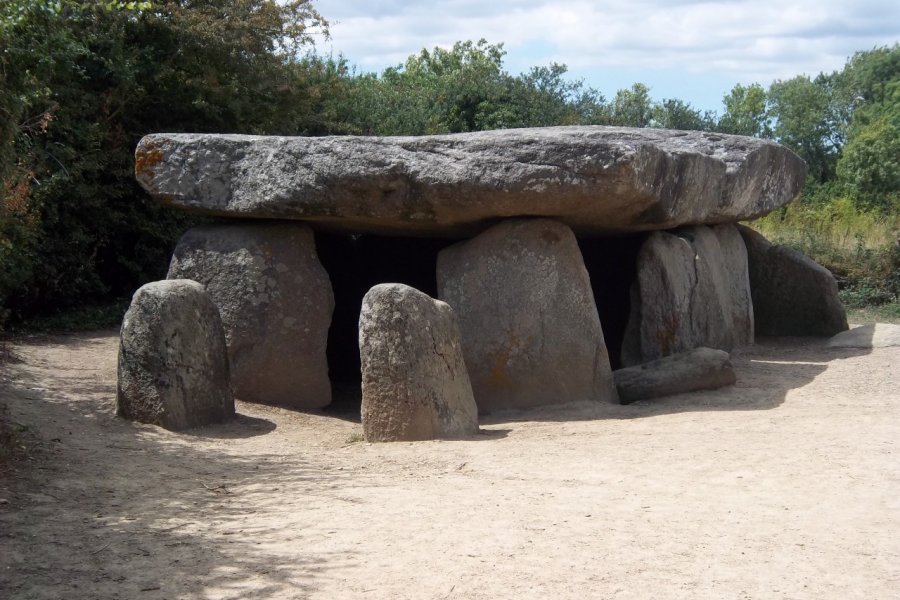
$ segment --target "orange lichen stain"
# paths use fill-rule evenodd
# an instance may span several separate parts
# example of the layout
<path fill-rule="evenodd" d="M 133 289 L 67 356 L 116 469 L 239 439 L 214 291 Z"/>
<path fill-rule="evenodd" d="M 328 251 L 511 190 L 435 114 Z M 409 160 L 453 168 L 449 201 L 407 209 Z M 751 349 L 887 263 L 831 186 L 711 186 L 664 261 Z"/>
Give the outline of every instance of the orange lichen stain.
<path fill-rule="evenodd" d="M 513 383 L 507 372 L 507 366 L 510 358 L 510 354 L 509 350 L 502 350 L 495 356 L 495 364 L 487 378 L 487 384 L 496 388 L 507 388 L 512 387 Z"/>
<path fill-rule="evenodd" d="M 135 174 L 137 178 L 148 184 L 152 182 L 154 175 L 153 168 L 164 160 L 165 156 L 157 143 L 152 141 L 146 141 L 137 148 L 135 156 Z"/>
<path fill-rule="evenodd" d="M 662 327 L 656 331 L 656 338 L 664 357 L 671 354 L 675 344 L 675 339 L 678 328 L 678 319 L 675 317 L 663 321 Z"/>

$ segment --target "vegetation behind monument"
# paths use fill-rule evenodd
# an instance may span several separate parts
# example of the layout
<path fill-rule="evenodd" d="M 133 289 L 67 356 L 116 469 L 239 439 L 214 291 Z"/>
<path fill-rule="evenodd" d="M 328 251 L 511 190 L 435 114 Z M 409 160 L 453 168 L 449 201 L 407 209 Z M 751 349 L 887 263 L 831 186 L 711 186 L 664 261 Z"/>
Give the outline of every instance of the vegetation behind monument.
<path fill-rule="evenodd" d="M 431 134 L 514 127 L 568 124 L 595 124 L 707 130 L 775 138 L 807 160 L 810 176 L 803 199 L 756 224 L 769 236 L 795 245 L 836 272 L 851 304 L 897 303 L 900 295 L 900 91 L 900 47 L 878 48 L 855 54 L 841 71 L 759 85 L 737 85 L 724 97 L 722 114 L 698 110 L 678 99 L 653 100 L 646 85 L 637 83 L 609 98 L 584 83 L 567 78 L 565 65 L 550 64 L 513 76 L 504 69 L 502 44 L 459 42 L 449 49 L 424 50 L 380 74 L 356 72 L 342 59 L 309 53 L 316 35 L 327 35 L 327 24 L 307 0 L 277 3 L 266 0 L 214 0 L 99 3 L 73 0 L 9 0 L 0 8 L 0 308 L 13 322 L 126 297 L 141 283 L 163 276 L 174 241 L 192 221 L 148 199 L 133 181 L 133 147 L 143 134 L 162 131 L 219 132 L 296 135 L 350 134 L 367 135 Z"/>

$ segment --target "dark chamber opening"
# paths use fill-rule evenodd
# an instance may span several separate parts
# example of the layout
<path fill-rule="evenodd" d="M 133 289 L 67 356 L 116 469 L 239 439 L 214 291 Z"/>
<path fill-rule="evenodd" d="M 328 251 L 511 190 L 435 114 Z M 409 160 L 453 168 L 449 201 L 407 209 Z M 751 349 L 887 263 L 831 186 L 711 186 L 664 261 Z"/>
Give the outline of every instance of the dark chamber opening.
<path fill-rule="evenodd" d="M 382 283 L 401 283 L 409 285 L 433 297 L 437 298 L 436 265 L 438 252 L 459 240 L 442 238 L 422 238 L 367 235 L 350 235 L 316 232 L 316 245 L 319 258 L 330 277 L 335 299 L 335 307 L 328 336 L 327 356 L 334 397 L 327 411 L 337 414 L 359 413 L 361 401 L 358 337 L 358 321 L 363 296 L 372 286 Z M 589 275 L 613 369 L 619 368 L 621 348 L 630 308 L 630 288 L 636 276 L 637 256 L 646 234 L 636 234 L 627 236 L 581 238 L 579 243 Z"/>
<path fill-rule="evenodd" d="M 614 370 L 621 367 L 621 350 L 630 310 L 630 289 L 637 276 L 637 258 L 642 244 L 648 234 L 640 233 L 611 237 L 579 238 L 578 242 L 591 280 L 591 284 L 601 323 L 611 365 Z"/>
<path fill-rule="evenodd" d="M 316 232 L 316 245 L 319 258 L 330 277 L 335 299 L 335 307 L 328 338 L 327 355 L 334 400 L 328 410 L 335 413 L 359 412 L 361 399 L 360 384 L 360 361 L 358 343 L 358 322 L 363 296 L 373 286 L 382 283 L 403 283 L 437 298 L 436 267 L 437 255 L 441 250 L 457 241 L 453 239 L 378 236 L 374 235 L 347 235 Z"/>

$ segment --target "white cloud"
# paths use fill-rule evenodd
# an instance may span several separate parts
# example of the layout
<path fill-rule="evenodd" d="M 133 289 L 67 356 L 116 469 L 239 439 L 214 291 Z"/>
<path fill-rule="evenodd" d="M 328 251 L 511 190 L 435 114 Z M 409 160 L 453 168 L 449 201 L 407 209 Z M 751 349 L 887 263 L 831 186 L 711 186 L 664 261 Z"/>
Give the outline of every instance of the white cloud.
<path fill-rule="evenodd" d="M 446 0 L 439 2 L 404 2 L 396 0 L 318 0 L 316 6 L 332 23 L 330 49 L 345 56 L 365 70 L 376 70 L 400 62 L 423 47 L 450 46 L 454 41 L 481 38 L 506 43 L 508 68 L 513 71 L 552 61 L 565 63 L 578 73 L 613 69 L 633 71 L 650 70 L 712 75 L 739 81 L 767 82 L 800 74 L 839 69 L 852 52 L 900 41 L 900 3 L 890 0 L 632 0 L 628 1 L 538 0 Z"/>

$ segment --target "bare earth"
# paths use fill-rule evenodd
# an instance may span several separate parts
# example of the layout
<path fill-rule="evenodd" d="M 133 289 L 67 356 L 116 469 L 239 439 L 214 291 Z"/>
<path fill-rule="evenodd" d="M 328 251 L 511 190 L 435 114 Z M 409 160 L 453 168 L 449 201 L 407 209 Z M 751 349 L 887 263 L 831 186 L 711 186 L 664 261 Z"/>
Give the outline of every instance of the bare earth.
<path fill-rule="evenodd" d="M 360 441 L 361 426 L 350 417 L 300 413 L 240 403 L 235 423 L 178 434 L 117 419 L 113 413 L 117 340 L 114 331 L 96 334 L 28 340 L 15 344 L 21 361 L 3 365 L 0 391 L 14 422 L 29 425 L 38 441 L 30 459 L 0 481 L 0 597 L 13 599 L 312 598 L 741 598 L 900 599 L 900 347 L 861 351 L 825 349 L 823 340 L 769 340 L 736 355 L 737 387 L 624 407 L 586 406 L 494 416 L 477 438 L 463 441 L 370 445 Z"/>

